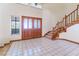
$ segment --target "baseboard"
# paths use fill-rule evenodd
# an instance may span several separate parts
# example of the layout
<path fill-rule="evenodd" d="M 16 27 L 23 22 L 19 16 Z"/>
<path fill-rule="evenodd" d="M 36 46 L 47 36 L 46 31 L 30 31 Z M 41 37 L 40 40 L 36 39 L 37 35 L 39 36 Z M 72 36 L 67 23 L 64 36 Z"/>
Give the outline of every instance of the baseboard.
<path fill-rule="evenodd" d="M 1 46 L 0 44 L 0 48 L 2 48 L 6 45 L 3 44 Z"/>
<path fill-rule="evenodd" d="M 19 40 L 11 40 L 10 42 L 22 41 L 22 39 L 17 39 Z"/>
<path fill-rule="evenodd" d="M 60 38 L 60 40 L 63 40 L 71 42 L 77 44 L 79 44 L 79 42 L 76 42 L 71 40 Z"/>
<path fill-rule="evenodd" d="M 11 40 L 11 41 L 7 43 L 2 43 L 4 44 L 0 46 L 0 48 L 4 48 L 6 44 L 7 45 L 13 43 L 11 42 L 21 41 L 21 39 L 17 39 L 19 40 Z"/>
<path fill-rule="evenodd" d="M 0 46 L 1 48 L 8 44 L 9 44 L 13 43 L 11 42 L 22 41 L 22 39 L 17 39 L 19 40 L 12 40 L 8 43 L 4 43 L 3 46 Z M 42 37 L 43 37 L 43 36 L 42 35 Z M 33 39 L 34 39 L 34 38 L 33 37 Z"/>

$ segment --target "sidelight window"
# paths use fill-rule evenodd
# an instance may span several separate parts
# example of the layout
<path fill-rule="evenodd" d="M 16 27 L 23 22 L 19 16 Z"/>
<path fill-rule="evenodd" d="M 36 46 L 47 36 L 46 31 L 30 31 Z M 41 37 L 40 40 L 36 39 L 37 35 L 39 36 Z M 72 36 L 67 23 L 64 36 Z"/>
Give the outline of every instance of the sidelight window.
<path fill-rule="evenodd" d="M 11 16 L 11 34 L 19 34 L 20 30 L 20 18 L 15 16 Z"/>

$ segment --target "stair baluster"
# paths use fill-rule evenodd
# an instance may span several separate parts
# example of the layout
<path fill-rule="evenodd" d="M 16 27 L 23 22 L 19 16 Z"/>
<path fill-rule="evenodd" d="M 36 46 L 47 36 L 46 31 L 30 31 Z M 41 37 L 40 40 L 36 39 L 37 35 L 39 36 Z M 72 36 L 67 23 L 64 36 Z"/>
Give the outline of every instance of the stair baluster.
<path fill-rule="evenodd" d="M 70 26 L 76 23 L 79 23 L 78 17 L 79 19 L 78 15 L 79 5 L 77 5 L 77 8 L 69 14 L 67 16 L 66 14 L 62 21 L 58 22 L 57 21 L 55 28 L 54 26 L 52 32 L 51 30 L 52 34 L 52 36 L 51 34 L 52 39 L 57 39 L 55 38 L 59 37 L 59 33 L 64 32 L 66 32 L 66 29 Z M 49 33 L 50 33 L 50 32 L 49 31 Z"/>

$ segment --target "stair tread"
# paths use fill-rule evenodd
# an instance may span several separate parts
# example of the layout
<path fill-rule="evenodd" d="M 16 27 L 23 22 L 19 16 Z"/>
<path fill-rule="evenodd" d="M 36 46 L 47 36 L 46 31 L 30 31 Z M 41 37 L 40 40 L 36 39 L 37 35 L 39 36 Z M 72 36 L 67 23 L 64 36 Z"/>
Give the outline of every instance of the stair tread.
<path fill-rule="evenodd" d="M 49 35 L 45 36 L 46 37 L 52 39 L 52 36 L 47 36 Z"/>
<path fill-rule="evenodd" d="M 48 34 L 44 35 L 49 38 L 56 38 L 60 36 L 58 35 L 62 32 L 66 32 L 66 29 L 71 26 L 75 24 L 79 23 L 79 17 L 72 19 L 74 18 L 71 19 L 66 17 L 69 17 L 71 15 L 72 17 L 72 13 L 76 11 L 77 10 L 79 9 L 75 9 L 73 12 L 63 18 L 63 20 L 58 22 L 57 23 L 55 26 L 54 28 L 53 26 L 53 30 L 46 33 Z M 78 16 L 79 16 L 79 15 L 78 14 Z"/>

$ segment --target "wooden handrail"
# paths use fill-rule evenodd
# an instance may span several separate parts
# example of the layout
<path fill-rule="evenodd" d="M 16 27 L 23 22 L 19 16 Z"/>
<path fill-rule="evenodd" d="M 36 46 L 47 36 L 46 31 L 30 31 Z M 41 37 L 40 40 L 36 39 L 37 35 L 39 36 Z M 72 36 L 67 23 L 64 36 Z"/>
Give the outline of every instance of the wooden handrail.
<path fill-rule="evenodd" d="M 64 16 L 62 20 L 56 23 L 55 27 L 53 27 L 53 30 L 52 34 L 53 32 L 52 38 L 55 38 L 59 36 L 59 33 L 64 31 L 65 32 L 66 32 L 66 28 L 72 25 L 74 25 L 72 24 L 78 21 L 79 21 L 78 17 L 78 13 L 79 5 L 77 5 L 77 8 L 68 14 Z M 47 32 L 48 35 L 49 32 L 51 31 Z"/>
<path fill-rule="evenodd" d="M 67 15 L 64 16 L 62 21 L 56 23 L 56 25 L 53 29 L 54 33 L 56 31 L 57 34 L 58 29 L 62 27 L 66 27 L 70 25 L 74 19 L 74 22 L 77 18 L 78 20 L 78 11 L 79 7 L 78 9 L 79 5 L 77 5 L 77 8 L 73 11 Z"/>
<path fill-rule="evenodd" d="M 78 10 L 77 7 L 76 9 L 67 15 L 65 16 L 69 16 L 70 15 L 77 10 Z"/>
<path fill-rule="evenodd" d="M 52 31 L 48 31 L 44 36 L 45 36 L 50 32 Z"/>

